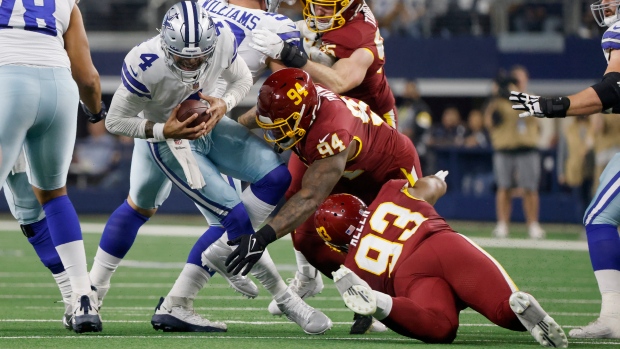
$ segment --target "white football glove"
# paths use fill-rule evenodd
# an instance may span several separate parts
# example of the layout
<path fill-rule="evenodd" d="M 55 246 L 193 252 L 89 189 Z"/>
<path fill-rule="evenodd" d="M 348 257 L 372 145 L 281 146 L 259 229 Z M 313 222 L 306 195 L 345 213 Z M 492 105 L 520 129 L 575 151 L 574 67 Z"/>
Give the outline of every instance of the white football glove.
<path fill-rule="evenodd" d="M 276 34 L 268 30 L 262 29 L 257 29 L 252 31 L 252 41 L 249 46 L 258 51 L 268 56 L 273 59 L 279 60 L 281 57 L 281 53 L 284 45 L 284 41 Z"/>
<path fill-rule="evenodd" d="M 511 91 L 511 96 L 510 94 L 509 100 L 518 104 L 516 104 L 511 107 L 515 110 L 521 111 L 525 111 L 519 114 L 519 117 L 529 117 L 527 116 L 546 117 L 542 110 L 540 102 L 541 96 L 529 95 L 530 94 L 515 91 Z"/>
<path fill-rule="evenodd" d="M 439 178 L 443 181 L 445 182 L 445 179 L 449 173 L 449 171 L 445 170 L 440 170 L 434 175 Z"/>

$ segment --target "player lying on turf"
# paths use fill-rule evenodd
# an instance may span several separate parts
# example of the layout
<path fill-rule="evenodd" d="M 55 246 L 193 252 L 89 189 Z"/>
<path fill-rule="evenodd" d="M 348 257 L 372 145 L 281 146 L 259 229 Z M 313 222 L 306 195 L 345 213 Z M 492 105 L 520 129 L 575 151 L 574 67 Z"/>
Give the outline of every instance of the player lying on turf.
<path fill-rule="evenodd" d="M 359 314 L 372 315 L 397 333 L 429 343 L 451 343 L 455 339 L 459 324 L 459 312 L 468 306 L 499 326 L 516 331 L 528 330 L 542 346 L 567 348 L 567 339 L 562 329 L 542 308 L 531 294 L 519 291 L 508 275 L 496 260 L 466 237 L 455 232 L 432 206 L 446 191 L 445 176 L 447 172 L 440 171 L 437 175 L 425 177 L 414 183 L 403 180 L 387 181 L 369 208 L 357 197 L 347 194 L 334 194 L 320 205 L 314 218 L 317 230 L 327 243 L 342 250 L 348 250 L 344 265 L 333 274 L 333 279 L 348 308 Z"/>

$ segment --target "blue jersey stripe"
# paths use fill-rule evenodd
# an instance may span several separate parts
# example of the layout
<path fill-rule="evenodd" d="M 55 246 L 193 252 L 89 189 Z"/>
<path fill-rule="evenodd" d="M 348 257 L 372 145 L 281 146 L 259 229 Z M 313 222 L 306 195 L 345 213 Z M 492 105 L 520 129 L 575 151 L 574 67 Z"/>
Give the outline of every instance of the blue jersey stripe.
<path fill-rule="evenodd" d="M 214 214 L 220 220 L 224 219 L 232 209 L 210 200 L 202 194 L 199 190 L 193 189 L 182 179 L 167 166 L 166 165 L 161 157 L 158 144 L 149 142 L 150 150 L 157 163 L 160 168 L 172 182 L 197 204 Z"/>
<path fill-rule="evenodd" d="M 135 89 L 127 80 L 125 77 L 125 73 L 121 74 L 121 78 L 122 82 L 126 89 L 130 91 L 131 93 L 135 94 L 140 97 L 146 97 L 150 99 L 152 99 L 151 98 L 150 94 L 144 94 Z"/>
<path fill-rule="evenodd" d="M 614 50 L 619 50 L 620 48 L 620 38 L 616 39 L 610 39 L 604 39 L 602 43 L 602 49 L 605 50 L 613 49 Z"/>
<path fill-rule="evenodd" d="M 185 47 L 188 47 L 188 43 L 189 44 L 187 39 L 189 38 L 188 11 L 186 3 L 186 1 L 184 1 L 180 4 L 182 4 L 185 27 L 185 34 L 184 41 Z"/>
<path fill-rule="evenodd" d="M 150 92 L 148 88 L 143 84 L 136 79 L 134 77 L 128 70 L 125 62 L 123 62 L 122 71 L 123 74 L 129 83 L 134 86 L 134 88 L 140 91 L 141 93 L 146 94 L 150 94 Z"/>
<path fill-rule="evenodd" d="M 612 178 L 598 195 L 595 202 L 591 206 L 590 204 L 590 209 L 586 213 L 584 219 L 584 224 L 588 224 L 592 222 L 611 202 L 616 197 L 617 193 L 620 188 L 617 183 L 620 179 L 620 173 L 616 173 Z M 615 185 L 614 194 L 606 197 L 607 194 Z M 607 200 L 604 203 L 603 200 Z"/>
<path fill-rule="evenodd" d="M 283 41 L 288 42 L 292 40 L 296 40 L 299 41 L 300 39 L 300 33 L 297 31 L 293 31 L 291 32 L 283 33 L 279 33 L 278 35 Z"/>
<path fill-rule="evenodd" d="M 196 47 L 199 47 L 200 38 L 199 35 L 199 16 L 200 12 L 198 6 L 199 5 L 195 2 L 192 3 L 192 8 L 194 15 L 194 35 Z"/>

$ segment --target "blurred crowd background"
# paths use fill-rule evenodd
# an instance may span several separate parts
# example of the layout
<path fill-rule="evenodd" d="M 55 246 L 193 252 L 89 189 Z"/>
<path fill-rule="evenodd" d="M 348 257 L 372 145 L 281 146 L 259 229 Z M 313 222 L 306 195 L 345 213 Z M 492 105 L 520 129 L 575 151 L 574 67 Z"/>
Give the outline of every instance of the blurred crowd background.
<path fill-rule="evenodd" d="M 522 119 L 508 107 L 507 92 L 511 89 L 546 95 L 567 95 L 578 91 L 600 79 L 605 69 L 605 62 L 600 49 L 600 38 L 604 30 L 596 25 L 588 7 L 592 1 L 574 0 L 366 0 L 379 22 L 386 49 L 386 72 L 397 99 L 401 131 L 412 139 L 422 159 L 424 175 L 442 169 L 450 170 L 449 189 L 454 207 L 443 210 L 448 218 L 493 220 L 495 216 L 494 199 L 498 189 L 493 166 L 493 153 L 535 149 L 539 157 L 538 191 L 541 196 L 541 221 L 579 221 L 604 166 L 620 148 L 620 118 L 611 114 L 553 120 L 532 118 Z M 107 103 L 119 83 L 120 63 L 125 54 L 133 46 L 155 34 L 164 12 L 176 0 L 100 0 L 80 2 L 95 62 L 102 76 Z M 127 190 L 132 141 L 108 134 L 103 124 L 89 125 L 82 117 L 69 183 L 77 190 Z M 301 19 L 301 3 L 283 4 L 280 11 L 295 20 Z M 232 114 L 233 119 L 256 101 L 254 91 Z M 560 215 L 547 210 L 550 203 L 557 209 L 567 208 L 571 212 Z M 460 76 L 452 77 L 453 72 L 442 68 L 441 64 L 455 68 Z M 517 199 L 525 195 L 518 188 L 509 195 Z M 523 219 L 523 213 L 516 207 L 512 219 Z M 590 71 L 581 69 L 583 60 L 592 62 Z M 495 51 L 475 52 L 489 43 Z M 569 52 L 574 45 L 589 49 Z M 474 202 L 473 207 L 463 208 L 462 202 Z M 512 139 L 514 144 L 504 144 L 506 139 Z M 465 68 L 457 65 L 466 61 Z"/>

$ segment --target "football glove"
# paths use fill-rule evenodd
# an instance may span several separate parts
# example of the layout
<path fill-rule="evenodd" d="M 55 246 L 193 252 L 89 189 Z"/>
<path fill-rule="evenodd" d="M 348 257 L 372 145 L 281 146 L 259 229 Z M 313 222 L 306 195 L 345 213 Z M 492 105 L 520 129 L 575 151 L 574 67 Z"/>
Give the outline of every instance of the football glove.
<path fill-rule="evenodd" d="M 249 44 L 252 48 L 264 54 L 273 59 L 280 60 L 288 67 L 301 68 L 307 63 L 308 57 L 296 46 L 285 43 L 278 35 L 268 30 L 262 29 L 257 29 L 252 32 L 252 43 Z"/>
<path fill-rule="evenodd" d="M 515 103 L 512 107 L 515 110 L 524 112 L 519 114 L 519 117 L 524 117 L 533 116 L 541 118 L 548 118 L 565 117 L 566 113 L 570 106 L 570 100 L 566 97 L 560 97 L 550 98 L 532 95 L 525 93 L 515 91 L 511 91 L 509 100 Z"/>
<path fill-rule="evenodd" d="M 93 114 L 88 108 L 81 100 L 80 104 L 83 111 L 88 117 L 88 121 L 93 124 L 98 122 L 104 119 L 107 115 L 107 109 L 106 105 L 102 99 L 101 102 L 101 108 L 99 112 L 100 113 Z"/>
<path fill-rule="evenodd" d="M 230 246 L 239 245 L 228 257 L 225 263 L 228 272 L 236 275 L 240 273 L 244 276 L 248 274 L 252 268 L 260 259 L 268 244 L 276 240 L 276 232 L 271 226 L 266 225 L 254 234 L 243 235 L 226 243 Z"/>
<path fill-rule="evenodd" d="M 445 179 L 449 173 L 449 171 L 445 170 L 440 170 L 434 175 L 439 178 L 443 181 L 445 182 Z"/>

